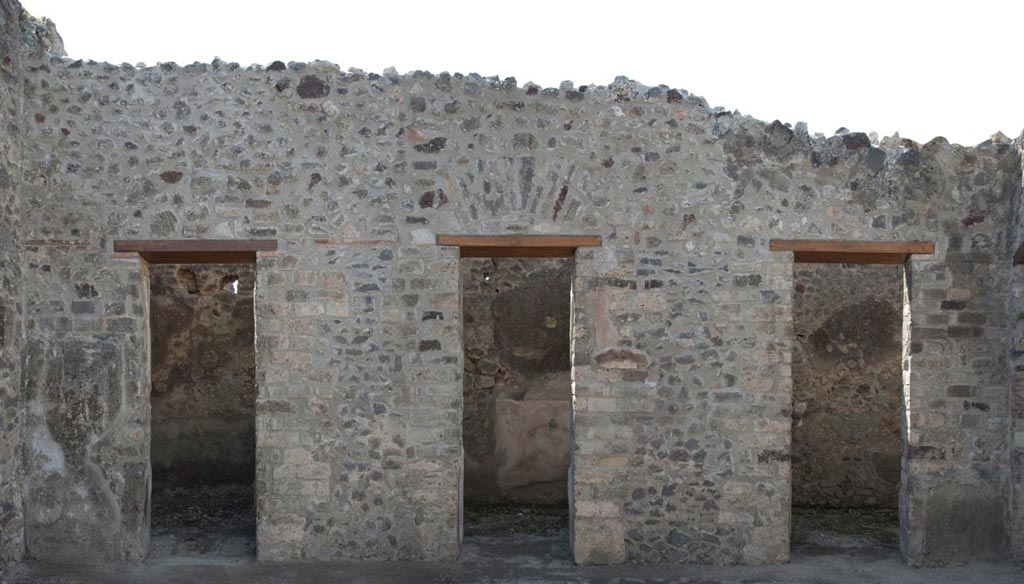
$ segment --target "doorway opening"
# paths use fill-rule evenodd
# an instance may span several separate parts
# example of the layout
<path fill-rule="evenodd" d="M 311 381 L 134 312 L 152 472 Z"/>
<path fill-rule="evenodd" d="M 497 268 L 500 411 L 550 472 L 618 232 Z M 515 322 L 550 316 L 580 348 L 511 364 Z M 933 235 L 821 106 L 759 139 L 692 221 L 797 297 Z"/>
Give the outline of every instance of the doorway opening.
<path fill-rule="evenodd" d="M 139 257 L 149 280 L 151 409 L 150 463 L 152 478 L 147 508 L 150 521 L 149 557 L 247 557 L 256 555 L 256 439 L 255 435 L 256 365 L 255 293 L 257 255 L 277 252 L 276 240 L 114 240 L 114 253 Z"/>
<path fill-rule="evenodd" d="M 459 247 L 464 357 L 462 446 L 458 519 L 461 558 L 475 560 L 514 555 L 568 562 L 572 552 L 573 519 L 572 508 L 574 442 L 572 345 L 573 315 L 573 285 L 577 248 L 601 246 L 600 236 L 558 235 L 438 235 L 437 245 Z"/>
<path fill-rule="evenodd" d="M 569 556 L 568 474 L 571 460 L 571 431 L 572 409 L 570 343 L 572 259 L 518 258 L 463 258 L 461 264 L 464 347 L 463 430 L 464 468 L 464 535 L 467 553 Z"/>
<path fill-rule="evenodd" d="M 905 265 L 816 263 L 794 263 L 793 326 L 794 335 L 792 373 L 793 390 L 792 439 L 792 522 L 791 545 L 794 555 L 880 550 L 889 553 L 899 548 L 899 503 L 902 451 Z"/>
<path fill-rule="evenodd" d="M 242 557 L 255 555 L 256 516 L 253 490 L 255 473 L 255 341 L 254 306 L 255 264 L 160 264 L 150 266 L 151 348 L 151 457 L 152 471 L 151 558 L 190 556 Z"/>
<path fill-rule="evenodd" d="M 908 539 L 906 494 L 910 470 L 906 462 L 912 358 L 911 317 L 911 255 L 936 253 L 933 241 L 772 240 L 769 250 L 793 253 L 793 327 L 791 467 L 792 520 L 790 538 L 792 555 L 830 555 L 841 551 L 877 556 L 877 552 L 905 554 Z"/>

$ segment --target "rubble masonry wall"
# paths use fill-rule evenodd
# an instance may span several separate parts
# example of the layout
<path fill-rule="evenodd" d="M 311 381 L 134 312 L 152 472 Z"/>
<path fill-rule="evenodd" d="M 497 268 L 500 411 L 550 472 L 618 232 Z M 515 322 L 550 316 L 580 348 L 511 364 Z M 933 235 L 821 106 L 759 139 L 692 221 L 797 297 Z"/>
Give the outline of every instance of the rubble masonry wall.
<path fill-rule="evenodd" d="M 1004 140 L 964 149 L 937 139 L 924 145 L 849 132 L 822 139 L 777 122 L 769 124 L 713 108 L 686 92 L 619 81 L 608 87 L 540 88 L 472 75 L 374 75 L 318 63 L 244 67 L 223 63 L 137 68 L 52 57 L 25 62 L 17 206 L 24 304 L 25 533 L 28 555 L 43 559 L 138 559 L 147 550 L 149 476 L 149 309 L 146 267 L 136 259 L 112 256 L 113 239 L 277 238 L 280 251 L 260 258 L 257 265 L 256 474 L 259 555 L 266 560 L 453 559 L 458 549 L 458 493 L 464 362 L 458 249 L 433 245 L 436 234 L 596 234 L 604 245 L 576 252 L 572 329 L 574 555 L 582 563 L 652 562 L 759 563 L 786 561 L 789 551 L 793 256 L 767 250 L 771 238 L 935 241 L 937 253 L 910 259 L 910 354 L 905 364 L 904 552 L 912 565 L 1006 556 L 1010 530 L 1009 300 L 1012 213 L 1020 194 L 1020 154 Z"/>

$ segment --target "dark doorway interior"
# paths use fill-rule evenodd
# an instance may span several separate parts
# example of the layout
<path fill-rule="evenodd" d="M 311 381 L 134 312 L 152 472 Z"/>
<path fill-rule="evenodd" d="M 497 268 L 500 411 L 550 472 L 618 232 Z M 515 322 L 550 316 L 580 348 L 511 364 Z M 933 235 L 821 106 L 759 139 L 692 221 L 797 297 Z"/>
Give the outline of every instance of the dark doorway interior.
<path fill-rule="evenodd" d="M 461 260 L 465 351 L 463 439 L 464 457 L 464 556 L 489 553 L 569 557 L 568 474 L 571 457 L 571 410 L 570 311 L 573 264 L 572 259 L 508 258 L 468 258 Z"/>
<path fill-rule="evenodd" d="M 153 472 L 151 542 L 151 557 L 188 556 L 247 556 L 255 554 L 255 512 L 253 490 L 255 471 L 255 389 L 254 300 L 255 266 L 250 264 L 151 265 L 152 405 L 151 459 Z"/>
<path fill-rule="evenodd" d="M 792 494 L 793 509 L 792 544 L 794 555 L 838 548 L 876 547 L 891 551 L 898 546 L 898 509 L 902 440 L 902 386 L 904 266 L 898 265 L 797 264 L 794 269 L 793 315 L 795 339 L 793 354 Z"/>

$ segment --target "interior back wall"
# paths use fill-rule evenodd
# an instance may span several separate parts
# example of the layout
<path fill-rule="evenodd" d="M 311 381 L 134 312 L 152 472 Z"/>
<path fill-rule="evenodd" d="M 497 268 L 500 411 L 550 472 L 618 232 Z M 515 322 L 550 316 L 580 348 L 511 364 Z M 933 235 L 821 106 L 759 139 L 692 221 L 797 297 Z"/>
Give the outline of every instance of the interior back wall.
<path fill-rule="evenodd" d="M 793 397 L 794 405 L 792 442 L 793 506 L 840 508 L 845 507 L 879 507 L 897 509 L 902 447 L 903 377 L 903 265 L 795 264 L 794 301 Z"/>
<path fill-rule="evenodd" d="M 151 454 L 154 489 L 236 483 L 252 485 L 255 474 L 255 374 L 254 301 L 255 267 L 251 265 L 151 265 L 152 397 L 152 443 Z"/>
<path fill-rule="evenodd" d="M 567 497 L 567 479 L 571 450 L 570 295 L 574 263 L 570 260 L 520 259 L 506 258 L 498 259 L 462 259 L 465 364 L 463 417 L 463 440 L 465 451 L 465 501 L 470 502 L 511 502 L 549 504 L 565 504 Z"/>

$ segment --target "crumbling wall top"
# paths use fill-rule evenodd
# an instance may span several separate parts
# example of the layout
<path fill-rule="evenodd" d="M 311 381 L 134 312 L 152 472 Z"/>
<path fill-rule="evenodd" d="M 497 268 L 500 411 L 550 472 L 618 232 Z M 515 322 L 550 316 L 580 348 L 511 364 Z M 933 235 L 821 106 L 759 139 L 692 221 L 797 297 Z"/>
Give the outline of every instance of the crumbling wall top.
<path fill-rule="evenodd" d="M 897 155 L 904 149 L 919 149 L 923 144 L 898 136 L 880 137 L 876 135 L 840 128 L 831 137 L 818 133 L 810 135 L 805 123 L 766 122 L 722 107 L 713 107 L 702 97 L 668 85 L 647 86 L 625 76 L 619 76 L 608 85 L 576 85 L 571 81 L 563 81 L 558 88 L 544 88 L 531 82 L 520 84 L 515 78 L 444 72 L 435 74 L 425 71 L 413 71 L 402 75 L 392 67 L 379 74 L 353 68 L 343 71 L 339 65 L 327 61 L 289 62 L 275 61 L 267 66 L 256 64 L 245 66 L 215 58 L 209 63 L 195 63 L 183 66 L 170 62 L 151 66 L 109 63 L 67 58 L 63 40 L 51 19 L 34 17 L 22 9 L 17 0 L 0 0 L 6 4 L 16 7 L 21 16 L 22 41 L 28 56 L 44 58 L 48 55 L 61 61 L 52 60 L 51 65 L 97 66 L 106 71 L 120 69 L 126 73 L 133 72 L 152 73 L 181 71 L 188 74 L 245 71 L 290 72 L 331 72 L 353 81 L 363 79 L 383 85 L 401 85 L 407 83 L 432 83 L 440 90 L 450 89 L 452 80 L 463 80 L 478 87 L 552 97 L 562 97 L 568 101 L 613 102 L 615 115 L 626 115 L 626 104 L 633 102 L 656 101 L 691 104 L 715 119 L 716 132 L 726 133 L 734 127 L 744 127 L 752 131 L 768 131 L 787 140 L 796 139 L 794 146 L 802 145 L 808 149 L 864 143 L 882 148 L 890 154 Z M 980 149 L 1002 149 L 1022 139 L 1012 140 L 999 131 L 976 146 Z M 944 137 L 938 136 L 926 142 L 927 146 L 951 145 Z"/>
<path fill-rule="evenodd" d="M 20 14 L 21 41 L 27 55 L 32 56 L 52 55 L 61 56 L 66 55 L 63 39 L 57 30 L 54 22 L 46 17 L 34 17 L 21 7 L 17 0 L 1 0 L 11 4 L 14 8 L 11 13 Z"/>

